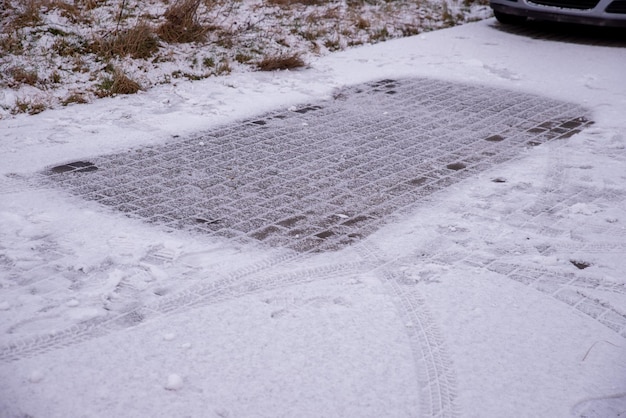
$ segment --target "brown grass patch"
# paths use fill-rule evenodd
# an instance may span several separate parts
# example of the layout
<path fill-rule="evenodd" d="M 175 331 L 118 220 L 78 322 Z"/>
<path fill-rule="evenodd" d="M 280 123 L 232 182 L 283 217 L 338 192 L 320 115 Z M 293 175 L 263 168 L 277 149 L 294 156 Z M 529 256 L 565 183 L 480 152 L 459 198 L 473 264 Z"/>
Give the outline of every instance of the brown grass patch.
<path fill-rule="evenodd" d="M 59 9 L 61 13 L 60 14 L 74 24 L 81 23 L 85 24 L 91 22 L 90 17 L 85 14 L 84 11 L 87 7 L 84 5 L 79 4 L 79 2 L 70 3 L 66 1 L 60 0 L 50 0 L 50 7 Z"/>
<path fill-rule="evenodd" d="M 322 20 L 323 19 L 336 20 L 342 19 L 342 15 L 341 10 L 339 7 L 332 7 L 332 8 L 325 9 L 321 15 Z"/>
<path fill-rule="evenodd" d="M 230 74 L 232 70 L 232 69 L 228 60 L 222 60 L 216 67 L 215 71 L 216 75 L 221 75 Z"/>
<path fill-rule="evenodd" d="M 105 77 L 98 86 L 98 91 L 95 93 L 100 97 L 104 97 L 122 94 L 134 94 L 142 89 L 140 84 L 129 78 L 121 69 L 115 69 L 111 77 Z"/>
<path fill-rule="evenodd" d="M 11 67 L 8 72 L 9 74 L 18 85 L 25 84 L 33 86 L 38 85 L 39 79 L 37 72 L 33 70 L 27 70 L 21 67 Z"/>
<path fill-rule="evenodd" d="M 171 6 L 166 11 L 164 15 L 166 22 L 159 26 L 157 33 L 160 38 L 169 43 L 178 43 L 201 42 L 206 39 L 208 28 L 202 25 L 198 19 L 198 9 L 202 0 L 179 0 Z"/>
<path fill-rule="evenodd" d="M 140 21 L 132 28 L 118 32 L 112 39 L 99 38 L 94 41 L 91 48 L 99 55 L 106 58 L 117 56 L 121 57 L 128 56 L 138 59 L 147 59 L 156 53 L 159 48 L 159 42 L 155 35 L 152 27 L 144 21 Z"/>
<path fill-rule="evenodd" d="M 66 37 L 57 37 L 50 48 L 60 56 L 67 57 L 71 57 L 81 55 L 88 51 L 88 49 L 85 44 L 84 40 L 78 40 Z"/>
<path fill-rule="evenodd" d="M 304 61 L 298 53 L 288 55 L 282 55 L 272 56 L 266 57 L 257 64 L 257 67 L 262 71 L 273 71 L 278 70 L 293 69 L 302 67 L 306 65 Z"/>
<path fill-rule="evenodd" d="M 0 34 L 0 55 L 9 54 L 21 55 L 24 51 L 22 41 L 17 34 L 12 33 L 4 35 Z"/>
<path fill-rule="evenodd" d="M 358 16 L 355 23 L 355 27 L 358 29 L 363 30 L 369 29 L 371 25 L 370 21 L 366 19 L 361 16 Z"/>
<path fill-rule="evenodd" d="M 15 105 L 12 110 L 12 114 L 27 113 L 33 115 L 40 113 L 47 109 L 47 105 L 43 101 L 18 98 L 15 103 Z"/>
<path fill-rule="evenodd" d="M 92 10 L 98 7 L 99 7 L 107 2 L 107 0 L 74 0 L 74 3 L 78 6 L 85 9 L 86 10 Z"/>
<path fill-rule="evenodd" d="M 54 71 L 50 76 L 49 78 L 49 82 L 53 84 L 60 84 L 62 80 L 61 75 L 56 71 Z"/>
<path fill-rule="evenodd" d="M 74 92 L 60 102 L 64 106 L 75 103 L 79 104 L 83 104 L 88 103 L 88 101 L 83 94 L 76 92 Z"/>
<path fill-rule="evenodd" d="M 320 5 L 324 3 L 324 0 L 268 0 L 267 3 L 270 4 L 279 6 L 286 7 L 290 6 L 294 4 L 298 4 L 307 6 L 311 6 Z"/>
<path fill-rule="evenodd" d="M 42 21 L 40 11 L 42 4 L 41 0 L 25 0 L 27 1 L 20 2 L 22 7 L 20 9 L 17 13 L 10 25 L 6 25 L 9 27 L 12 26 L 12 29 L 17 29 L 29 26 L 36 26 Z"/>

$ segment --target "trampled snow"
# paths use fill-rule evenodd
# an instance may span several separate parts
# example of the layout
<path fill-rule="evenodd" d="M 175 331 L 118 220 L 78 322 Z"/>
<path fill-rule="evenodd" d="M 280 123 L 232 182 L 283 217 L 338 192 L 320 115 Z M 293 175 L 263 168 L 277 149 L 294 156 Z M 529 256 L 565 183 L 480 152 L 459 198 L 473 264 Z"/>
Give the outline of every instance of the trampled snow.
<path fill-rule="evenodd" d="M 321 57 L 304 70 L 270 73 L 248 73 L 157 87 L 146 92 L 0 121 L 0 417 L 116 416 L 315 417 L 448 416 L 611 417 L 626 413 L 626 97 L 624 46 L 570 42 L 567 37 L 530 37 L 528 31 L 504 31 L 493 19 Z M 595 123 L 574 136 L 526 149 L 522 155 L 439 191 L 355 245 L 336 252 L 298 256 L 289 250 L 151 226 L 68 194 L 28 181 L 46 168 L 139 146 L 174 143 L 195 133 L 272 111 L 330 99 L 338 88 L 376 80 L 424 77 L 528 93 L 583 106 Z"/>

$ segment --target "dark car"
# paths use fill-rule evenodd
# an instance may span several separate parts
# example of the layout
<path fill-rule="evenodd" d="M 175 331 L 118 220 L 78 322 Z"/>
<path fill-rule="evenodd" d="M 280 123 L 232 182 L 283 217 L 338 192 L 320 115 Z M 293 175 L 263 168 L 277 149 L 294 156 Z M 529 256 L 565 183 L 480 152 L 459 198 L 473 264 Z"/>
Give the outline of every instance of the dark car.
<path fill-rule="evenodd" d="M 626 0 L 497 0 L 490 0 L 490 5 L 497 20 L 502 23 L 509 24 L 523 23 L 527 18 L 542 20 L 612 27 L 626 27 Z"/>

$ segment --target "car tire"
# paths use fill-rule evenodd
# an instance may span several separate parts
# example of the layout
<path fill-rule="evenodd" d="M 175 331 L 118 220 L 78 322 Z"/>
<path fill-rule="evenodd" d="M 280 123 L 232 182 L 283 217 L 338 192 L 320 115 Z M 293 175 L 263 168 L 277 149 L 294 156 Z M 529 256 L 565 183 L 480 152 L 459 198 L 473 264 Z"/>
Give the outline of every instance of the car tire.
<path fill-rule="evenodd" d="M 524 23 L 528 17 L 524 16 L 513 15 L 497 11 L 494 11 L 494 15 L 498 22 L 508 25 L 515 25 Z"/>

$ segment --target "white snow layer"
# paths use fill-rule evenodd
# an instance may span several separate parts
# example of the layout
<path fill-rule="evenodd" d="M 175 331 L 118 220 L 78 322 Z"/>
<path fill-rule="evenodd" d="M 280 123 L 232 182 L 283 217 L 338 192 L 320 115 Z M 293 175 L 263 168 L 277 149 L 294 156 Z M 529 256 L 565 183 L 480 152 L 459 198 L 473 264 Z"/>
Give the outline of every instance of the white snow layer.
<path fill-rule="evenodd" d="M 281 250 L 246 246 L 219 239 L 165 232 L 55 191 L 23 189 L 7 175 L 30 174 L 51 165 L 144 144 L 155 144 L 273 109 L 328 98 L 337 87 L 384 78 L 427 77 L 506 88 L 577 103 L 591 110 L 596 125 L 567 140 L 535 147 L 522 158 L 451 187 L 434 200 L 368 238 L 372 248 L 403 266 L 400 271 L 416 283 L 415 314 L 408 319 L 397 310 L 399 302 L 375 273 L 344 272 L 325 280 L 303 280 L 297 285 L 246 293 L 213 304 L 177 305 L 170 314 L 147 315 L 140 326 L 112 328 L 98 336 L 74 337 L 82 342 L 0 363 L 0 417 L 389 417 L 420 416 L 515 417 L 614 416 L 626 413 L 626 339 L 594 318 L 551 296 L 484 268 L 419 262 L 419 250 L 435 244 L 453 257 L 459 242 L 470 242 L 477 256 L 498 249 L 502 262 L 558 272 L 572 271 L 571 257 L 592 263 L 584 275 L 618 285 L 626 283 L 626 210 L 607 197 L 572 205 L 558 225 L 571 231 L 572 243 L 556 242 L 520 227 L 506 214 L 533 203 L 551 187 L 592 188 L 617 197 L 626 193 L 626 55 L 620 48 L 540 39 L 503 32 L 494 19 L 389 42 L 353 49 L 317 59 L 307 69 L 289 72 L 240 74 L 158 87 L 149 91 L 0 121 L 0 258 L 29 271 L 30 286 L 12 287 L 4 271 L 0 269 L 0 321 L 2 346 L 55 332 L 154 302 L 159 296 L 225 277 L 269 259 L 290 256 Z M 284 264 L 279 273 L 325 271 L 320 267 L 357 260 L 353 249 L 334 254 L 323 254 Z M 626 314 L 625 295 L 589 288 L 584 295 L 610 305 L 618 314 Z M 87 278 L 79 288 L 49 280 L 59 269 Z M 132 286 L 138 299 L 122 298 L 118 290 Z M 543 243 L 559 250 L 543 254 L 532 249 Z M 438 349 L 421 358 L 412 346 Z M 507 179 L 506 186 L 490 181 L 496 177 Z"/>

